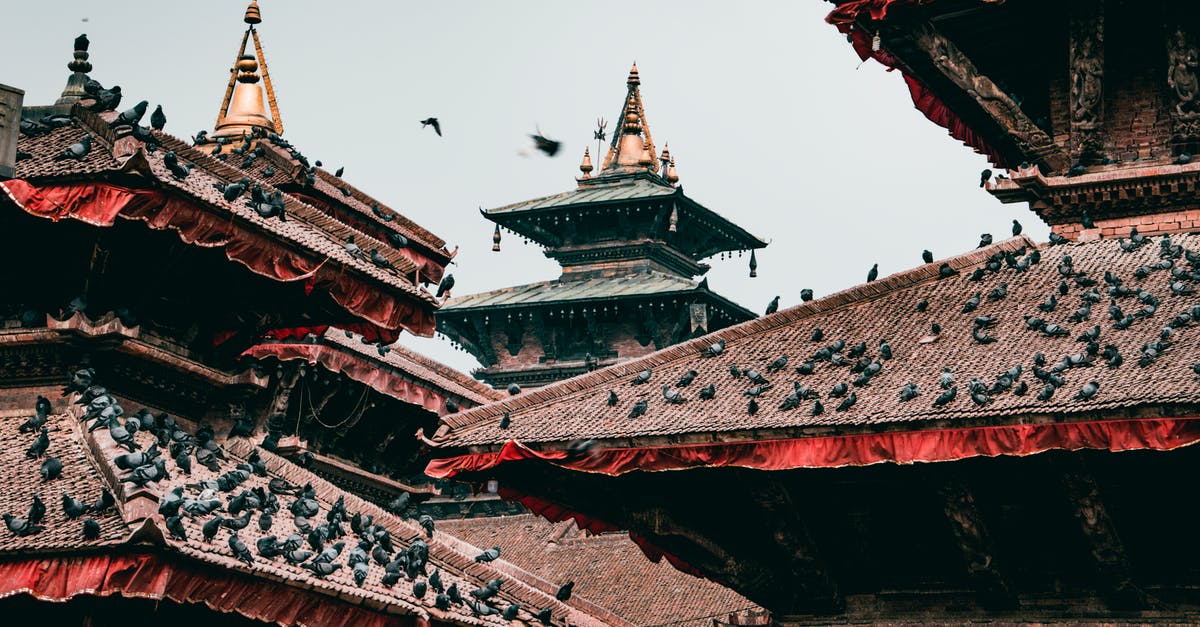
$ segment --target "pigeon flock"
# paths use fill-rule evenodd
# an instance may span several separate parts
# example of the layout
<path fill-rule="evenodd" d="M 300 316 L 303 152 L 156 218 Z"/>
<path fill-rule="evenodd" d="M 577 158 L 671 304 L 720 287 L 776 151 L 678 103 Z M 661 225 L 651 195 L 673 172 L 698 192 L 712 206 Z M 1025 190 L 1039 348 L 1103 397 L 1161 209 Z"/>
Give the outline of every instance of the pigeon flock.
<path fill-rule="evenodd" d="M 419 600 L 430 594 L 433 607 L 446 611 L 457 605 L 475 616 L 495 615 L 506 620 L 516 619 L 522 608 L 518 602 L 502 600 L 503 576 L 491 580 L 475 588 L 460 578 L 452 578 L 430 560 L 430 542 L 436 542 L 436 521 L 428 513 L 417 516 L 405 492 L 384 508 L 398 518 L 414 516 L 417 533 L 405 538 L 406 530 L 370 512 L 352 511 L 345 494 L 330 495 L 331 486 L 295 485 L 270 469 L 260 449 L 240 440 L 250 453 L 238 456 L 217 442 L 213 427 L 203 424 L 190 433 L 170 415 L 143 408 L 130 415 L 109 390 L 97 382 L 94 368 L 81 368 L 70 375 L 62 396 L 72 395 L 83 431 L 99 436 L 97 454 L 112 450 L 110 461 L 119 482 L 159 492 L 158 514 L 168 539 L 196 549 L 229 556 L 251 568 L 262 562 L 291 565 L 297 576 L 318 579 L 333 578 L 344 585 L 391 589 L 400 584 Z M 38 396 L 33 415 L 16 427 L 26 441 L 24 454 L 44 493 L 62 477 L 63 465 L 52 454 L 52 439 L 76 437 L 60 431 L 51 436 L 52 406 L 48 398 Z M 76 524 L 84 541 L 101 538 L 102 527 L 94 517 L 115 510 L 116 500 L 106 487 L 91 504 L 60 491 L 64 524 Z M 8 533 L 16 537 L 35 536 L 47 530 L 47 500 L 35 492 L 27 510 L 2 514 Z M 551 607 L 528 611 L 540 624 L 555 624 Z M 500 559 L 499 546 L 471 556 L 479 564 Z M 573 584 L 569 583 L 556 595 L 559 600 L 569 599 Z"/>
<path fill-rule="evenodd" d="M 1042 249 L 1020 238 L 1021 225 L 1013 222 L 1018 239 L 993 243 L 986 233 L 969 262 L 941 263 L 935 278 L 900 281 L 873 302 L 868 317 L 860 306 L 810 314 L 780 311 L 792 320 L 768 329 L 762 339 L 721 331 L 691 357 L 676 357 L 664 363 L 650 358 L 624 366 L 628 388 L 601 386 L 588 410 L 586 397 L 579 397 L 580 407 L 566 410 L 591 424 L 578 437 L 626 437 L 643 429 L 656 434 L 667 424 L 678 425 L 680 411 L 690 418 L 680 429 L 718 430 L 753 424 L 758 426 L 902 421 L 958 413 L 987 413 L 998 403 L 1006 410 L 1077 412 L 1098 401 L 1121 401 L 1104 394 L 1116 386 L 1137 386 L 1170 354 L 1169 368 L 1191 370 L 1156 376 L 1200 378 L 1200 363 L 1191 362 L 1200 316 L 1195 286 L 1200 285 L 1200 246 L 1195 235 L 1146 237 L 1133 229 L 1126 238 L 1079 244 L 1052 243 Z M 506 437 L 539 442 L 539 426 L 527 410 L 505 412 Z M 448 436 L 459 443 L 497 437 L 477 431 L 469 436 Z M 738 413 L 757 417 L 751 422 L 729 416 Z M 878 266 L 873 266 L 867 280 L 878 279 Z M 932 253 L 921 255 L 931 265 Z M 658 393 L 639 392 L 648 386 Z"/>

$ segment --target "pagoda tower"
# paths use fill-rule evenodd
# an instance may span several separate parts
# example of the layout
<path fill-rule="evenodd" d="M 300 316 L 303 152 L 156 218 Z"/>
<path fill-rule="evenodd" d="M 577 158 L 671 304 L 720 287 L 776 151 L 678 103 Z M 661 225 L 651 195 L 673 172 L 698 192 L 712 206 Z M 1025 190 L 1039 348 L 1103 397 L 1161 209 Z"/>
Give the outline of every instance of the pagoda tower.
<path fill-rule="evenodd" d="M 725 252 L 751 250 L 751 277 L 756 266 L 753 251 L 766 243 L 684 194 L 667 146 L 658 153 L 648 126 L 636 63 L 629 73 L 617 127 L 599 172 L 594 175 L 590 152 L 585 149 L 575 190 L 482 211 L 484 217 L 496 223 L 493 249 L 498 251 L 502 228 L 538 244 L 563 267 L 560 278 L 449 299 L 437 317 L 437 329 L 472 353 L 485 367 L 474 375 L 495 386 L 539 386 L 576 375 L 596 367 L 638 357 L 678 342 L 753 318 L 755 314 L 708 289 L 707 281 L 694 281 L 710 268 L 701 260 Z"/>

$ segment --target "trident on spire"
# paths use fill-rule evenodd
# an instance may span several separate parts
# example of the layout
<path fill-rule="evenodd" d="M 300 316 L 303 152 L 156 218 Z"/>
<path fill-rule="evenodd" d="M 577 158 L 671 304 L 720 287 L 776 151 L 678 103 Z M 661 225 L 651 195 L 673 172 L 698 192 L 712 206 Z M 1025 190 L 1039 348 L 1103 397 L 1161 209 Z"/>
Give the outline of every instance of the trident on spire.
<path fill-rule="evenodd" d="M 594 131 L 594 139 L 596 139 L 598 143 L 597 154 L 601 154 L 602 143 L 607 139 L 606 130 L 608 122 L 602 117 L 597 119 L 597 130 Z"/>

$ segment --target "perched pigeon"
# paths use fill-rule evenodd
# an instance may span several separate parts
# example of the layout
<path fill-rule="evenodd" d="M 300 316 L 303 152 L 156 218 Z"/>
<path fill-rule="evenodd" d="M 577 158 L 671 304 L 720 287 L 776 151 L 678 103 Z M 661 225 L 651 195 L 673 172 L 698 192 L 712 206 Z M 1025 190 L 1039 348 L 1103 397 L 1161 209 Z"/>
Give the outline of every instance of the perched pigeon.
<path fill-rule="evenodd" d="M 69 159 L 73 159 L 78 161 L 84 159 L 90 152 L 92 145 L 92 137 L 89 135 L 85 135 L 79 142 L 74 143 L 69 146 L 61 153 L 54 158 L 55 161 Z"/>
<path fill-rule="evenodd" d="M 878 277 L 878 264 L 874 264 L 867 274 L 866 282 L 871 282 L 875 281 Z"/>
<path fill-rule="evenodd" d="M 155 130 L 162 131 L 164 128 L 167 120 L 162 108 L 162 104 L 156 106 L 156 108 L 151 115 L 150 121 L 151 127 Z"/>
<path fill-rule="evenodd" d="M 475 562 L 480 563 L 492 562 L 500 557 L 501 549 L 499 546 L 494 546 L 493 548 L 482 552 L 474 558 Z"/>

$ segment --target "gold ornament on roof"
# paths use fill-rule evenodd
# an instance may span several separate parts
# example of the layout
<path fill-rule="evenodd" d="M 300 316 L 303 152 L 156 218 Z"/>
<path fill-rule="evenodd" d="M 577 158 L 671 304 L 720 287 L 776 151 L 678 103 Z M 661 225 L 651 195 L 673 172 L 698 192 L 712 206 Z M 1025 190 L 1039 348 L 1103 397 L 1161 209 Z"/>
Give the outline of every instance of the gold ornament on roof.
<path fill-rule="evenodd" d="M 257 24 L 262 22 L 261 13 L 256 0 L 252 0 L 246 10 L 244 16 L 244 22 L 251 25 Z"/>

